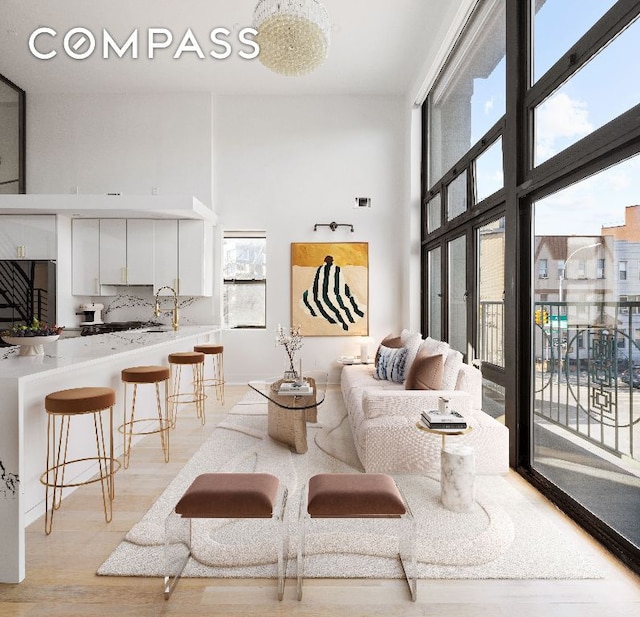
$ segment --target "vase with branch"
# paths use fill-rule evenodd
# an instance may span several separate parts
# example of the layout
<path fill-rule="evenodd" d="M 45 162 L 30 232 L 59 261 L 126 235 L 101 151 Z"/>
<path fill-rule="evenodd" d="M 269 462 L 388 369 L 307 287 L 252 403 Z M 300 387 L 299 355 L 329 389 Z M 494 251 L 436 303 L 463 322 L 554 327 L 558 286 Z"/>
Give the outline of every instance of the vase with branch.
<path fill-rule="evenodd" d="M 302 377 L 301 372 L 301 366 L 296 366 L 295 358 L 297 352 L 302 348 L 303 338 L 300 325 L 292 326 L 288 329 L 278 325 L 276 332 L 276 344 L 283 346 L 287 355 L 287 359 L 285 367 L 284 379 L 288 381 L 294 381 L 298 380 Z"/>

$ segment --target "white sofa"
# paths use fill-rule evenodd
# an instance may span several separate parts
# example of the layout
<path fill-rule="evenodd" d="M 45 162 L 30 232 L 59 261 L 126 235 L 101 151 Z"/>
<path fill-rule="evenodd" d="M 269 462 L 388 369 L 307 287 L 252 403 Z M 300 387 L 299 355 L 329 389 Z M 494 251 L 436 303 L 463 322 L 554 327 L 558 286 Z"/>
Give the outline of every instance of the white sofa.
<path fill-rule="evenodd" d="M 366 472 L 403 473 L 431 473 L 440 471 L 441 436 L 421 431 L 415 427 L 423 410 L 438 409 L 438 397 L 445 396 L 451 400 L 451 408 L 464 415 L 472 430 L 464 435 L 447 437 L 456 443 L 472 446 L 475 451 L 477 473 L 488 474 L 506 473 L 509 469 L 508 456 L 509 452 L 508 429 L 482 410 L 482 376 L 479 370 L 463 363 L 460 353 L 449 349 L 447 344 L 431 340 L 429 344 L 440 352 L 445 352 L 449 375 L 442 379 L 445 390 L 406 390 L 404 384 L 375 379 L 375 365 L 351 365 L 343 367 L 341 375 L 341 388 L 359 458 Z"/>

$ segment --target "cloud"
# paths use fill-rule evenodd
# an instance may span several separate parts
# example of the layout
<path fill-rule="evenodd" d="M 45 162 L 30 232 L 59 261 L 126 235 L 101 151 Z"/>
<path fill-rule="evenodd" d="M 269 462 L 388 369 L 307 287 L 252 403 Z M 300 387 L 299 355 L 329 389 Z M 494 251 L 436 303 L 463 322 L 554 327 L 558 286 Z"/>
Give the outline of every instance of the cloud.
<path fill-rule="evenodd" d="M 494 107 L 494 98 L 492 97 L 484 103 L 484 111 L 485 115 L 489 115 L 493 109 Z"/>
<path fill-rule="evenodd" d="M 561 92 L 552 96 L 538 108 L 536 116 L 536 159 L 538 163 L 546 160 L 564 148 L 592 132 L 594 128 L 588 117 L 588 106 L 586 102 L 572 99 L 568 94 Z"/>

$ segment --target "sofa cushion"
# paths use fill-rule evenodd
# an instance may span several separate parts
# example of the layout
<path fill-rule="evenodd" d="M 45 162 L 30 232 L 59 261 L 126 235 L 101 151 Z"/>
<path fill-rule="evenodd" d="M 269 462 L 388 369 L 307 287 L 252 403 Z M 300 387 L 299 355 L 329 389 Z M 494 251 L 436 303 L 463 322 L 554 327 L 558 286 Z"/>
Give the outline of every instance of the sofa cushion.
<path fill-rule="evenodd" d="M 376 367 L 376 378 L 382 380 L 387 380 L 402 383 L 405 378 L 405 367 L 407 356 L 407 349 L 403 347 L 395 349 L 381 345 L 379 349 L 379 356 L 378 363 Z"/>
<path fill-rule="evenodd" d="M 389 334 L 381 341 L 381 345 L 390 348 L 401 348 L 402 344 L 401 337 L 398 335 Z M 380 350 L 380 345 L 376 352 L 374 364 L 377 368 Z"/>
<path fill-rule="evenodd" d="M 455 390 L 459 371 L 463 363 L 463 356 L 458 350 L 449 349 L 446 355 L 446 358 L 444 364 L 442 379 L 442 390 Z"/>
<path fill-rule="evenodd" d="M 417 355 L 412 365 L 407 374 L 405 381 L 405 389 L 410 390 L 441 390 L 442 378 L 444 366 L 444 355 L 429 356 L 421 350 Z"/>
<path fill-rule="evenodd" d="M 446 342 L 437 340 L 429 336 L 428 336 L 421 342 L 421 350 L 425 352 L 427 356 L 428 355 L 432 356 L 442 354 L 446 355 L 446 354 L 449 349 L 449 344 Z"/>
<path fill-rule="evenodd" d="M 404 329 L 401 333 L 402 346 L 407 349 L 407 356 L 405 368 L 405 375 L 408 373 L 414 361 L 422 342 L 422 335 L 418 332 L 414 332 Z"/>

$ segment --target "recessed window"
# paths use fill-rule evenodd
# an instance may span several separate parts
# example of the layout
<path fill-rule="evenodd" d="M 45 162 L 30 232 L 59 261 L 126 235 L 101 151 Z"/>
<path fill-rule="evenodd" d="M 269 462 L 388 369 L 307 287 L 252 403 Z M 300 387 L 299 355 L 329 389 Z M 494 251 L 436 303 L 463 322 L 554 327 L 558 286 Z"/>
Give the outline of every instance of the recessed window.
<path fill-rule="evenodd" d="M 547 279 L 548 277 L 548 260 L 546 259 L 540 259 L 538 262 L 538 278 L 543 279 Z"/>
<path fill-rule="evenodd" d="M 624 281 L 628 280 L 627 279 L 627 261 L 619 261 L 618 268 L 619 280 Z"/>
<path fill-rule="evenodd" d="M 224 233 L 223 250 L 223 317 L 225 325 L 230 328 L 266 328 L 266 238 L 264 232 L 229 232 Z"/>

